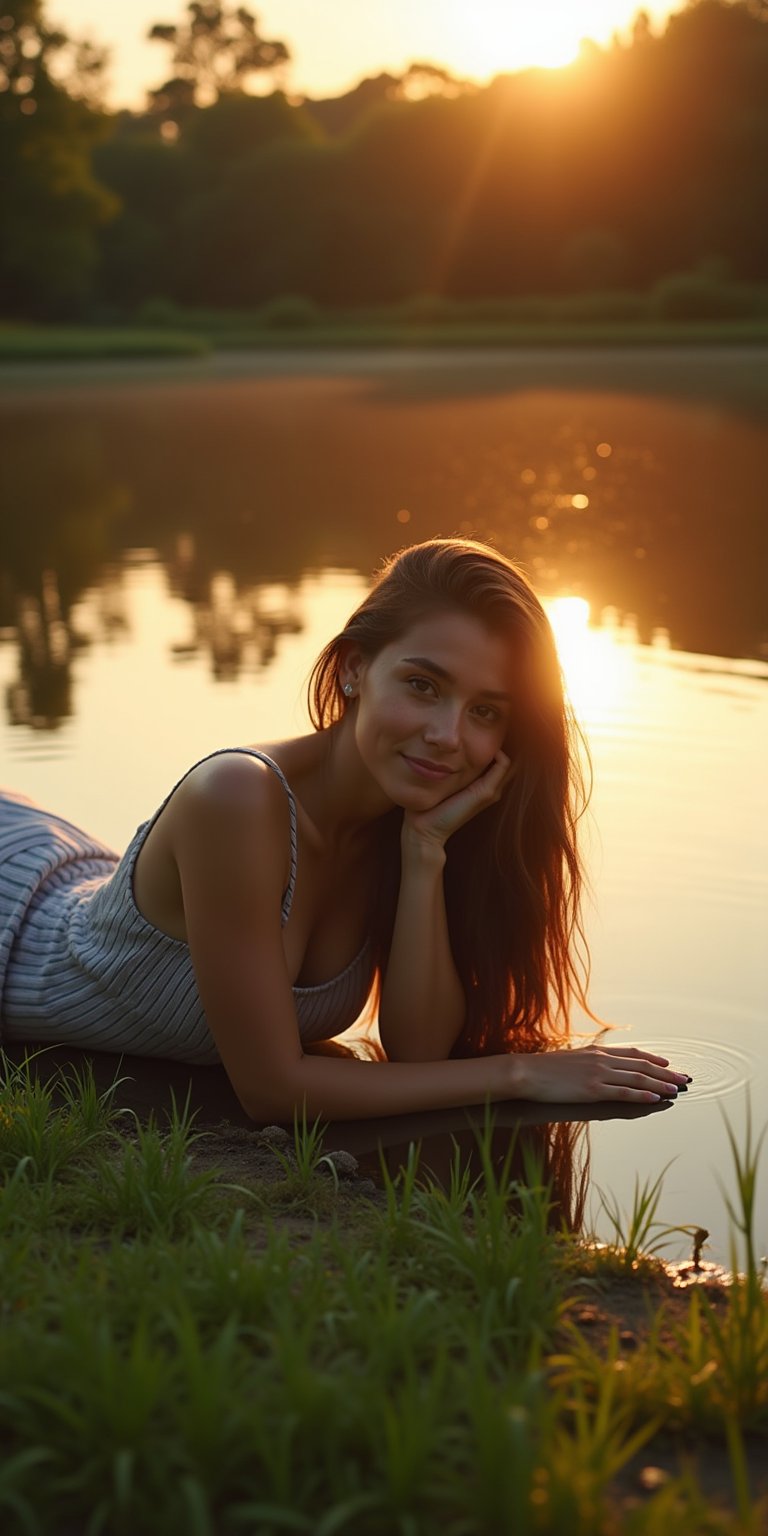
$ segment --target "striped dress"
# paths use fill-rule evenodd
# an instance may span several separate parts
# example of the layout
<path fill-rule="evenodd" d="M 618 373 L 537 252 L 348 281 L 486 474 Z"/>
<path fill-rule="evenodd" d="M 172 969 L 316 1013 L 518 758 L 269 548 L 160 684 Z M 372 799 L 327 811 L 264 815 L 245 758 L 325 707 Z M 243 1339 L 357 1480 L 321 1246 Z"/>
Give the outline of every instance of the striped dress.
<path fill-rule="evenodd" d="M 206 1021 L 187 942 L 165 934 L 142 916 L 134 899 L 131 875 L 146 835 L 191 767 L 177 782 L 152 817 L 139 825 L 122 857 L 95 838 L 21 794 L 0 788 L 0 1041 L 42 1041 L 211 1065 L 222 1061 Z M 300 1036 L 305 1043 L 327 1038 L 348 1029 L 362 1011 L 374 976 L 370 945 L 369 940 L 341 974 L 318 986 L 293 988 Z M 290 877 L 282 902 L 282 925 L 290 914 L 297 869 L 296 803 L 281 768 L 262 751 L 240 747 L 219 750 L 245 752 L 267 763 L 282 781 L 290 804 Z"/>

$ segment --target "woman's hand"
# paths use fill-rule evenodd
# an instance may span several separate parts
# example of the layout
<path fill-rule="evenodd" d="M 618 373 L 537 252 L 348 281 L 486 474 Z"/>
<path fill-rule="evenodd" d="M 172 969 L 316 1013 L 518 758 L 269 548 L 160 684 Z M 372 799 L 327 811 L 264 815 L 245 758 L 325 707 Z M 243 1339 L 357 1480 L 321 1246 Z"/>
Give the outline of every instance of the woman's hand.
<path fill-rule="evenodd" d="M 593 1045 L 581 1048 L 529 1054 L 519 1053 L 510 1057 L 513 1082 L 510 1097 L 550 1102 L 585 1102 L 616 1101 L 646 1103 L 662 1098 L 676 1097 L 678 1087 L 692 1080 L 687 1075 L 670 1069 L 666 1059 L 633 1047 L 601 1047 Z"/>
<path fill-rule="evenodd" d="M 425 812 L 405 812 L 403 824 L 403 837 L 412 838 L 442 847 L 454 832 L 481 811 L 498 801 L 514 770 L 511 759 L 499 748 L 488 768 L 474 780 L 459 791 L 452 794 Z"/>

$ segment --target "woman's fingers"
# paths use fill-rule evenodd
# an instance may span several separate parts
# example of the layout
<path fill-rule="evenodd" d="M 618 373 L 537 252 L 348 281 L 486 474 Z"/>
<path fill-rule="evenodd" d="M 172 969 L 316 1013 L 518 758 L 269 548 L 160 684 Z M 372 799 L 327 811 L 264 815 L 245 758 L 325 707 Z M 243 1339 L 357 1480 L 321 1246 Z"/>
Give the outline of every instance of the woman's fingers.
<path fill-rule="evenodd" d="M 692 1082 L 693 1078 L 687 1073 L 678 1070 L 671 1067 L 668 1059 L 642 1050 L 635 1047 L 602 1047 L 604 1054 L 610 1054 L 615 1057 L 624 1059 L 631 1057 L 657 1068 L 661 1068 L 663 1077 L 679 1084 Z"/>
<path fill-rule="evenodd" d="M 668 1058 L 664 1058 L 653 1054 L 636 1047 L 616 1046 L 597 1047 L 609 1053 L 627 1056 L 636 1056 L 656 1063 L 663 1066 L 668 1066 L 669 1062 Z"/>
<path fill-rule="evenodd" d="M 518 1073 L 518 1087 L 524 1084 L 526 1091 L 520 1096 L 546 1100 L 662 1102 L 676 1099 L 678 1092 L 689 1079 L 664 1067 L 647 1053 L 585 1047 L 535 1054 L 521 1058 L 526 1063 Z"/>
<path fill-rule="evenodd" d="M 610 1079 L 606 1078 L 606 1086 L 611 1087 L 616 1086 L 670 1098 L 677 1097 L 678 1088 L 676 1084 L 662 1077 L 654 1077 L 650 1075 L 631 1071 L 612 1071 Z"/>
<path fill-rule="evenodd" d="M 473 783 L 485 792 L 486 797 L 491 801 L 499 798 L 503 787 L 510 775 L 512 766 L 509 758 L 503 751 L 499 750 L 491 764 Z"/>
<path fill-rule="evenodd" d="M 603 1092 L 595 1098 L 600 1102 L 625 1102 L 654 1103 L 671 1102 L 670 1097 L 651 1090 L 637 1090 L 625 1085 L 616 1085 L 612 1090 Z"/>
<path fill-rule="evenodd" d="M 639 1061 L 617 1058 L 606 1064 L 606 1080 L 615 1080 L 617 1075 L 634 1077 L 639 1076 L 649 1080 L 647 1085 L 655 1088 L 659 1086 L 665 1089 L 682 1087 L 689 1081 L 687 1074 L 680 1073 L 657 1065 L 651 1061 L 644 1063 L 641 1070 Z"/>

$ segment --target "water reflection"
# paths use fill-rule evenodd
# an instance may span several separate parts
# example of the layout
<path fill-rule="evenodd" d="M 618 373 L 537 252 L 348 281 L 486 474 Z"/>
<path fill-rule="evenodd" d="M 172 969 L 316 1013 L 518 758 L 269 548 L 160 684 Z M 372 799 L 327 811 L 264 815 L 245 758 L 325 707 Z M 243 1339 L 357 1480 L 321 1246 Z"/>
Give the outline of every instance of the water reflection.
<path fill-rule="evenodd" d="M 13 591 L 12 604 L 16 622 L 0 627 L 0 644 L 14 645 L 16 656 L 15 674 L 4 687 L 8 723 L 42 732 L 52 732 L 74 713 L 72 671 L 79 653 L 90 649 L 94 643 L 108 644 L 126 636 L 130 629 L 124 588 L 125 567 L 106 564 L 101 570 L 87 627 L 83 626 L 79 602 L 65 604 L 62 598 L 62 583 L 57 570 L 43 566 L 36 580 L 36 590 L 22 589 Z M 6 597 L 13 584 L 6 575 L 5 583 Z M 125 566 L 129 565 L 132 552 L 126 551 Z"/>
<path fill-rule="evenodd" d="M 422 1130 L 417 1138 L 407 1138 L 402 1130 L 396 1142 L 379 1136 L 375 1154 L 357 1149 L 359 1167 L 380 1185 L 382 1160 L 393 1180 L 408 1168 L 412 1148 L 418 1148 L 416 1183 L 425 1187 L 431 1183 L 449 1193 L 463 1183 L 469 1189 L 476 1184 L 481 1194 L 490 1176 L 494 1185 L 507 1190 L 506 1209 L 513 1216 L 521 1214 L 524 1190 L 537 1186 L 549 1186 L 548 1229 L 555 1231 L 564 1228 L 574 1234 L 582 1234 L 589 1186 L 589 1127 L 587 1122 L 529 1123 L 518 1120 L 510 1126 L 493 1123 L 489 1132 L 487 1161 L 481 1145 L 482 1120 L 470 1125 L 456 1126 L 450 1133 Z"/>
<path fill-rule="evenodd" d="M 9 722 L 14 725 L 28 725 L 35 729 L 54 729 L 71 710 L 69 666 L 72 644 L 69 629 L 62 617 L 58 579 L 55 571 L 46 568 L 41 572 L 39 596 L 28 593 L 20 595 L 17 604 L 17 625 L 19 666 L 17 679 L 8 684 L 6 691 Z"/>
<path fill-rule="evenodd" d="M 240 586 L 231 570 L 219 570 L 209 573 L 200 568 L 196 556 L 196 542 L 193 535 L 182 532 L 176 542 L 175 558 L 168 569 L 170 590 L 190 604 L 190 632 L 187 638 L 172 642 L 171 649 L 175 659 L 181 661 L 205 652 L 210 660 L 212 678 L 231 681 L 243 670 L 261 670 L 269 666 L 276 656 L 278 639 L 283 634 L 296 635 L 302 632 L 304 625 L 298 585 L 269 583 Z"/>
<path fill-rule="evenodd" d="M 574 594 L 588 602 L 593 616 L 611 608 L 644 645 L 665 634 L 674 650 L 759 659 L 768 657 L 765 570 L 768 566 L 768 526 L 761 514 L 767 461 L 765 364 L 759 352 L 741 359 L 742 392 L 751 409 L 719 383 L 726 372 L 721 355 L 700 352 L 687 364 L 690 398 L 665 398 L 669 360 L 637 357 L 622 367 L 645 387 L 600 387 L 589 359 L 567 389 L 550 362 L 522 357 L 420 368 L 390 359 L 376 373 L 347 359 L 346 373 L 298 374 L 288 358 L 274 363 L 272 375 L 193 382 L 114 383 L 107 389 L 40 390 L 0 402 L 0 455 L 4 519 L 0 576 L 0 625 L 18 625 L 17 603 L 39 593 L 43 569 L 55 572 L 65 624 L 69 606 L 131 548 L 153 547 L 168 573 L 169 591 L 183 594 L 194 610 L 188 644 L 209 645 L 214 675 L 226 680 L 244 660 L 255 589 L 278 584 L 293 592 L 305 575 L 334 566 L 368 575 L 384 554 L 406 540 L 463 531 L 492 539 L 525 565 L 542 595 Z M 270 637 L 252 634 L 254 653 L 270 653 Z M 214 586 L 223 576 L 235 585 L 230 598 Z M 302 622 L 295 610 L 278 619 Z"/>
<path fill-rule="evenodd" d="M 11 725 L 52 732 L 73 713 L 72 666 L 78 654 L 95 645 L 130 641 L 131 625 L 125 578 L 133 568 L 159 566 L 159 556 L 151 547 L 125 550 L 121 564 L 105 564 L 98 583 L 65 611 L 58 572 L 46 566 L 39 572 L 36 589 L 15 592 L 15 623 L 0 628 L 0 645 L 13 646 L 16 653 L 15 675 L 5 686 L 6 720 Z M 267 669 L 275 662 L 281 637 L 302 635 L 306 628 L 307 582 L 247 582 L 228 569 L 206 570 L 199 560 L 194 535 L 179 533 L 173 558 L 163 569 L 166 591 L 185 606 L 188 622 L 166 645 L 171 660 L 178 665 L 205 658 L 211 680 L 226 683 Z M 571 700 L 580 718 L 591 727 L 615 726 L 631 691 L 636 687 L 641 635 L 636 615 L 609 606 L 593 618 L 586 598 L 565 594 L 543 600 L 554 630 Z M 695 658 L 672 650 L 669 631 L 660 625 L 652 631 L 645 656 L 657 666 L 698 668 L 702 673 L 758 681 L 768 679 L 768 669 L 763 662 L 725 662 L 709 657 Z M 347 614 L 339 609 L 330 622 L 341 625 Z"/>

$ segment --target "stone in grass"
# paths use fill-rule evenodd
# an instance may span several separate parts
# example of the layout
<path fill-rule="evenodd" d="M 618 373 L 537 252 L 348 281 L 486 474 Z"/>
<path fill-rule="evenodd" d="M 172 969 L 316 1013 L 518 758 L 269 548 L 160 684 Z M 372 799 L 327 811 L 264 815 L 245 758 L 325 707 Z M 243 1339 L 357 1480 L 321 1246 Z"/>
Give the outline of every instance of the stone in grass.
<path fill-rule="evenodd" d="M 347 1151 L 339 1149 L 327 1153 L 319 1166 L 318 1171 L 322 1173 L 331 1171 L 328 1165 L 332 1164 L 340 1178 L 353 1179 L 357 1176 L 358 1166 L 357 1159 Z"/>
<path fill-rule="evenodd" d="M 380 1195 L 383 1197 L 383 1191 L 379 1191 L 374 1181 L 369 1178 L 365 1178 L 357 1180 L 354 1188 L 354 1193 L 366 1198 L 378 1199 Z"/>
<path fill-rule="evenodd" d="M 259 1141 L 264 1144 L 282 1149 L 287 1146 L 291 1139 L 288 1132 L 282 1127 L 276 1125 L 272 1125 L 264 1128 L 257 1133 Z"/>

